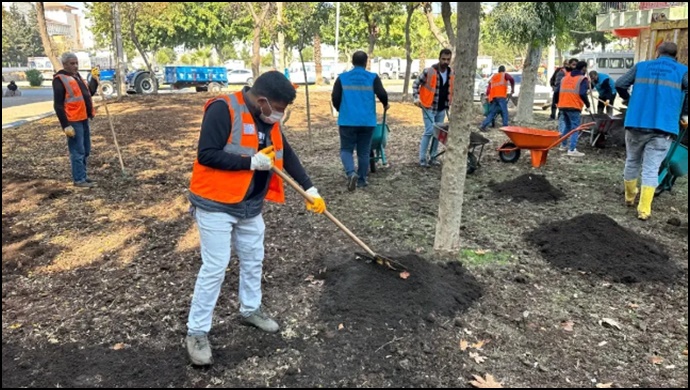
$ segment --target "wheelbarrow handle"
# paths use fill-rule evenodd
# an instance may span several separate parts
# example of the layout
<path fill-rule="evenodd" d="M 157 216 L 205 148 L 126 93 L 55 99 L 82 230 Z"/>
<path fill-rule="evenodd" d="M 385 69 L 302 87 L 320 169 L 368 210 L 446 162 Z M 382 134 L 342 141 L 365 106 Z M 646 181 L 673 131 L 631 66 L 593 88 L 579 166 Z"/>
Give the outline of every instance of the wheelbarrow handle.
<path fill-rule="evenodd" d="M 590 128 L 595 125 L 595 122 L 590 122 L 581 125 L 574 129 L 569 132 L 560 138 L 546 149 L 550 149 L 561 143 L 565 140 L 567 139 L 575 133 L 584 131 Z"/>
<path fill-rule="evenodd" d="M 362 241 L 326 209 L 323 214 L 329 219 L 341 230 L 372 257 L 377 257 L 376 253 L 372 250 Z M 304 199 L 313 204 L 315 199 L 305 191 L 291 178 L 280 169 L 274 166 L 270 169 L 287 183 L 291 187 L 301 195 Z"/>

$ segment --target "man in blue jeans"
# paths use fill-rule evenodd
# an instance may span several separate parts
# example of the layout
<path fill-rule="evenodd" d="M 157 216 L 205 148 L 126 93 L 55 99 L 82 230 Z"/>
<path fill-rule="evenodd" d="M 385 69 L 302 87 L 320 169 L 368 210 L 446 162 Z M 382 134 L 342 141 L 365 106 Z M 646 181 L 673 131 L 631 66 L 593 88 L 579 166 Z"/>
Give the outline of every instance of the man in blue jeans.
<path fill-rule="evenodd" d="M 507 104 L 515 88 L 515 82 L 513 77 L 506 72 L 505 66 L 501 65 L 497 71 L 499 72 L 492 76 L 486 90 L 486 95 L 491 106 L 489 114 L 487 116 L 480 126 L 480 131 L 485 132 L 487 131 L 486 127 L 495 120 L 496 116 L 500 113 L 502 117 L 502 126 L 508 126 L 508 111 Z M 508 83 L 511 86 L 510 93 L 508 91 Z"/>
<path fill-rule="evenodd" d="M 451 105 L 455 75 L 450 65 L 452 58 L 452 52 L 448 49 L 441 49 L 439 56 L 439 62 L 424 70 L 413 84 L 414 104 L 421 108 L 425 129 L 420 144 L 419 163 L 421 167 L 429 167 L 429 165 L 441 165 L 435 158 L 438 142 L 432 142 L 435 124 L 444 122 L 447 110 Z M 428 149 L 431 143 L 431 150 Z"/>
<path fill-rule="evenodd" d="M 388 109 L 388 96 L 378 75 L 365 69 L 368 57 L 363 51 L 356 51 L 352 58 L 353 69 L 340 75 L 336 81 L 332 93 L 332 103 L 334 108 L 339 111 L 338 121 L 340 136 L 340 155 L 347 177 L 347 187 L 349 191 L 353 191 L 358 187 L 362 188 L 368 186 L 367 177 L 368 172 L 372 137 L 377 121 L 375 95 L 384 106 L 384 110 Z M 357 172 L 355 169 L 353 153 L 357 149 L 358 165 Z"/>
<path fill-rule="evenodd" d="M 95 184 L 87 175 L 87 160 L 91 150 L 89 120 L 95 116 L 94 106 L 91 97 L 96 91 L 98 84 L 96 78 L 91 78 L 88 87 L 78 72 L 78 59 L 74 53 L 67 52 L 60 57 L 64 68 L 55 74 L 52 84 L 54 95 L 54 107 L 55 111 L 67 140 L 70 157 L 72 177 L 74 186 L 80 188 L 92 188 Z"/>
<path fill-rule="evenodd" d="M 584 61 L 579 61 L 571 72 L 566 74 L 556 88 L 557 106 L 559 110 L 559 128 L 561 135 L 565 135 L 572 130 L 580 126 L 582 109 L 586 106 L 588 113 L 591 105 L 588 98 L 587 93 L 589 89 L 589 83 L 586 77 L 587 69 L 587 63 Z M 578 152 L 577 147 L 579 133 L 575 132 L 569 139 L 563 140 L 560 150 L 566 152 L 568 157 L 583 157 L 584 153 Z"/>

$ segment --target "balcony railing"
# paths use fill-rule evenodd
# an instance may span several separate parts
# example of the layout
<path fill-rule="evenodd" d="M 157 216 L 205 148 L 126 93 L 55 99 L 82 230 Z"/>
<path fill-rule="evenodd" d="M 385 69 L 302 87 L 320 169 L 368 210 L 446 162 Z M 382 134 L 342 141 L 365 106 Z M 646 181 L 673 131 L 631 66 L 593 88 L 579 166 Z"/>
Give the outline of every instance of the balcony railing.
<path fill-rule="evenodd" d="M 687 4 L 687 2 L 601 2 L 600 13 L 603 14 L 619 12 L 633 11 L 654 9 L 663 8 L 668 8 Z"/>

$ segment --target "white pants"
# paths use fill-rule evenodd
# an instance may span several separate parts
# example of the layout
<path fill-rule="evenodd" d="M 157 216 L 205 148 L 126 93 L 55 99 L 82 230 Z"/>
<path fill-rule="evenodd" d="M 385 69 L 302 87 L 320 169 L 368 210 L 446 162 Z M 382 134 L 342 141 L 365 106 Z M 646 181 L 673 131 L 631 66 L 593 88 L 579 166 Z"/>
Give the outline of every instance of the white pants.
<path fill-rule="evenodd" d="M 187 326 L 189 335 L 207 334 L 211 330 L 213 312 L 219 296 L 221 288 L 231 256 L 231 244 L 237 252 L 240 262 L 239 298 L 240 302 L 240 313 L 244 316 L 248 316 L 260 308 L 262 297 L 261 288 L 262 266 L 264 255 L 264 239 L 265 225 L 261 215 L 248 219 L 239 219 L 226 213 L 218 212 L 208 212 L 196 207 L 195 214 L 200 234 L 202 263 L 196 282 Z"/>

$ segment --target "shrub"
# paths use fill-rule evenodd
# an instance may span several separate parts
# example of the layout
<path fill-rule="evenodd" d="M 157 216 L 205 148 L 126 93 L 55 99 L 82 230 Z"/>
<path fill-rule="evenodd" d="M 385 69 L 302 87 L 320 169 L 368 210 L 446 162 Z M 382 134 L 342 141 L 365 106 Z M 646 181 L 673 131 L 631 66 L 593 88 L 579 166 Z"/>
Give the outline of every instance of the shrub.
<path fill-rule="evenodd" d="M 31 69 L 25 72 L 27 80 L 29 81 L 30 85 L 34 87 L 41 86 L 41 85 L 43 81 L 43 77 L 40 71 L 36 69 Z"/>

